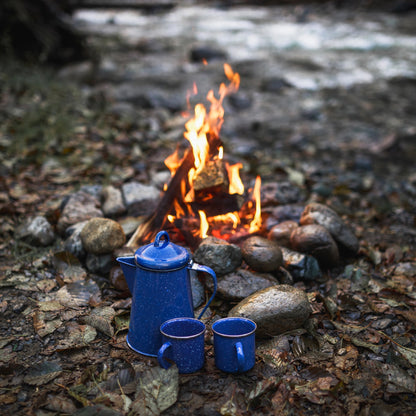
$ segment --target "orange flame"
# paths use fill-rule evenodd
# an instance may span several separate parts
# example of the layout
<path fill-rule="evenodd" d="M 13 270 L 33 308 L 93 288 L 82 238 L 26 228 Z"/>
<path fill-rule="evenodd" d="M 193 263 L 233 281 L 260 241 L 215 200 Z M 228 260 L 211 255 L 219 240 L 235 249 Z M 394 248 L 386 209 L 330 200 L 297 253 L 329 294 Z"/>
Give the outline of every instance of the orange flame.
<path fill-rule="evenodd" d="M 253 198 L 255 201 L 255 207 L 256 205 L 254 217 L 250 224 L 249 229 L 249 233 L 253 233 L 259 230 L 260 230 L 262 224 L 261 213 L 261 196 L 260 192 L 261 186 L 261 180 L 260 176 L 257 176 L 253 190 Z"/>
<path fill-rule="evenodd" d="M 181 198 L 187 205 L 180 203 L 175 198 L 173 206 L 176 215 L 169 215 L 167 220 L 173 223 L 176 218 L 188 215 L 194 215 L 190 204 L 195 201 L 195 192 L 193 186 L 194 178 L 203 170 L 205 165 L 212 159 L 223 159 L 223 148 L 220 144 L 220 131 L 224 121 L 224 114 L 223 101 L 228 94 L 237 92 L 240 84 L 240 76 L 232 70 L 230 65 L 224 63 L 224 72 L 230 84 L 221 83 L 218 92 L 218 98 L 215 97 L 213 90 L 209 91 L 206 98 L 210 104 L 209 112 L 201 102 L 194 107 L 193 117 L 186 122 L 184 136 L 191 144 L 194 160 L 194 165 L 188 172 L 188 177 L 181 182 Z M 221 224 L 227 224 L 227 230 L 236 229 L 242 223 L 238 212 L 230 212 L 226 214 L 208 217 L 204 211 L 198 210 L 200 221 L 200 238 L 208 237 L 208 232 L 211 227 L 213 235 L 220 235 Z M 230 195 L 244 195 L 244 186 L 240 176 L 240 170 L 243 166 L 240 162 L 233 165 L 225 164 L 228 175 L 228 191 Z M 255 202 L 255 212 L 249 226 L 246 221 L 244 227 L 251 233 L 260 229 L 261 225 L 260 191 L 261 183 L 260 177 L 257 177 L 252 195 L 253 201 L 248 202 L 254 207 Z M 165 159 L 165 163 L 173 176 L 182 162 L 177 149 L 172 155 Z M 195 82 L 192 91 L 188 91 L 187 96 L 188 109 L 190 109 L 190 97 L 199 93 Z M 214 147 L 218 141 L 218 148 Z M 184 213 L 184 207 L 188 212 Z"/>

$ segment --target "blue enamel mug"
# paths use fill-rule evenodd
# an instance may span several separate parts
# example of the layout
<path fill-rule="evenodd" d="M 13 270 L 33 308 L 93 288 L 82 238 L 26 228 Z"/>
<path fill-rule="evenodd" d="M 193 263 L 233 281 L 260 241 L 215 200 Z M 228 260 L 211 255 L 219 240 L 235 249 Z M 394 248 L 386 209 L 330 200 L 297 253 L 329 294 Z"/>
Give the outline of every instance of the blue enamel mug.
<path fill-rule="evenodd" d="M 156 236 L 154 242 L 137 249 L 134 256 L 116 258 L 119 262 L 132 295 L 132 302 L 129 329 L 126 339 L 129 346 L 135 351 L 145 355 L 156 357 L 159 349 L 162 344 L 162 336 L 160 332 L 160 327 L 162 323 L 173 318 L 182 317 L 194 318 L 194 314 L 190 274 L 191 270 L 201 271 L 209 274 L 213 278 L 214 287 L 212 295 L 200 314 L 198 319 L 202 316 L 215 296 L 217 285 L 215 272 L 209 267 L 193 263 L 187 250 L 169 241 L 169 234 L 165 231 L 161 231 Z"/>
<path fill-rule="evenodd" d="M 246 318 L 234 317 L 227 317 L 219 320 L 212 324 L 212 329 L 214 336 L 214 346 L 215 364 L 217 368 L 225 372 L 232 373 L 241 373 L 249 370 L 255 365 L 255 334 L 256 326 L 255 322 Z"/>
<path fill-rule="evenodd" d="M 196 319 L 190 318 L 176 318 L 167 321 L 161 325 L 160 330 L 163 340 L 163 344 L 158 352 L 158 359 L 160 366 L 166 369 L 170 367 L 173 361 L 177 366 L 179 373 L 192 373 L 197 371 L 203 367 L 204 363 L 204 335 L 206 328 L 204 323 Z"/>

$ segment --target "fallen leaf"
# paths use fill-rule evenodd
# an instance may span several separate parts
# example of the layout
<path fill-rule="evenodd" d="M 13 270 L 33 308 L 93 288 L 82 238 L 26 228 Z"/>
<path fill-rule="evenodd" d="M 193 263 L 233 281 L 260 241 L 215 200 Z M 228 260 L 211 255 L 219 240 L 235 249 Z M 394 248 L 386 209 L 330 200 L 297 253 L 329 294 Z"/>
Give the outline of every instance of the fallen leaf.
<path fill-rule="evenodd" d="M 110 337 L 114 336 L 114 329 L 112 325 L 112 321 L 115 315 L 115 310 L 111 307 L 99 307 L 101 308 L 96 308 L 91 311 L 90 315 L 88 315 L 84 318 L 86 323 L 90 325 L 96 329 Z"/>
<path fill-rule="evenodd" d="M 131 407 L 131 411 L 142 416 L 149 416 L 158 415 L 176 402 L 178 396 L 179 386 L 178 370 L 176 365 L 172 365 L 169 369 L 166 370 L 159 367 L 154 367 L 140 374 L 140 376 L 136 392 L 135 399 Z"/>
<path fill-rule="evenodd" d="M 23 379 L 25 383 L 32 385 L 37 385 L 37 386 L 45 384 L 49 382 L 58 376 L 62 373 L 62 368 L 58 363 L 53 361 L 49 362 L 45 361 L 38 365 L 36 365 L 30 368 L 27 375 Z"/>

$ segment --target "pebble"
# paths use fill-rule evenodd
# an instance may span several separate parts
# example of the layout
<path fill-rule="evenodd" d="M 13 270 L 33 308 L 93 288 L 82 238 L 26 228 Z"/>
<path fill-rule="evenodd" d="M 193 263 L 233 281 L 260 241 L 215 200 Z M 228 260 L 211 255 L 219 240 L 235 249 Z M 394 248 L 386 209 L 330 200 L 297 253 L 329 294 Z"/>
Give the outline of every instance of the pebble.
<path fill-rule="evenodd" d="M 160 192 L 155 186 L 149 185 L 145 185 L 138 182 L 130 182 L 122 185 L 122 192 L 124 201 L 127 208 L 128 214 L 133 216 L 142 215 L 147 215 L 152 213 L 155 209 L 160 198 Z"/>
<path fill-rule="evenodd" d="M 192 270 L 190 272 L 191 289 L 192 293 L 193 304 L 193 308 L 195 309 L 202 305 L 204 303 L 205 299 L 205 290 L 204 286 L 201 282 L 198 277 L 198 273 L 196 271 Z M 213 279 L 207 278 L 206 280 L 207 282 L 212 280 Z"/>
<path fill-rule="evenodd" d="M 264 184 L 261 188 L 262 202 L 262 206 L 271 205 L 282 205 L 293 204 L 298 203 L 304 200 L 304 196 L 300 188 L 288 181 L 282 181 L 278 182 L 271 182 Z"/>
<path fill-rule="evenodd" d="M 113 265 L 113 258 L 112 254 L 103 254 L 99 255 L 88 253 L 85 262 L 87 269 L 92 273 L 96 273 L 102 275 L 108 275 Z"/>
<path fill-rule="evenodd" d="M 124 204 L 122 195 L 121 190 L 110 185 L 103 188 L 101 196 L 103 200 L 102 205 L 102 209 L 105 216 L 110 217 L 115 217 L 123 214 L 127 210 Z"/>
<path fill-rule="evenodd" d="M 37 217 L 31 218 L 26 221 L 16 229 L 16 237 L 20 239 L 24 240 L 31 244 L 45 246 L 47 246 L 53 243 L 55 239 L 55 234 L 51 225 L 45 217 L 41 216 L 35 216 Z"/>
<path fill-rule="evenodd" d="M 115 266 L 110 269 L 109 276 L 109 280 L 112 286 L 116 289 L 120 291 L 124 292 L 129 290 L 124 274 L 120 266 Z"/>
<path fill-rule="evenodd" d="M 271 272 L 277 270 L 282 264 L 283 258 L 281 249 L 275 242 L 259 236 L 252 236 L 245 240 L 241 248 L 243 258 L 245 261 L 253 270 L 261 272 Z"/>
<path fill-rule="evenodd" d="M 86 251 L 83 245 L 80 234 L 85 225 L 86 225 L 87 221 L 83 221 L 79 223 L 74 224 L 67 228 L 65 234 L 68 236 L 64 242 L 64 246 L 65 250 L 69 252 L 79 259 L 83 259 L 86 255 Z"/>
<path fill-rule="evenodd" d="M 298 223 L 294 221 L 288 220 L 275 225 L 271 228 L 268 234 L 269 239 L 276 242 L 279 246 L 286 247 L 290 247 L 290 236 L 294 229 L 298 228 Z"/>
<path fill-rule="evenodd" d="M 285 269 L 287 269 L 295 281 L 313 281 L 322 277 L 322 273 L 317 260 L 315 257 L 302 253 L 297 252 L 286 248 L 282 248 L 283 262 Z"/>
<path fill-rule="evenodd" d="M 289 204 L 285 205 L 281 205 L 272 209 L 271 216 L 278 222 L 282 222 L 287 220 L 291 220 L 299 223 L 302 214 L 304 210 L 304 206 L 300 205 Z"/>
<path fill-rule="evenodd" d="M 275 336 L 301 327 L 311 314 L 311 308 L 306 293 L 302 290 L 289 285 L 275 285 L 256 292 L 242 301 L 230 310 L 229 316 L 244 317 L 251 319 L 257 324 L 257 329 L 256 334 L 259 338 Z"/>
<path fill-rule="evenodd" d="M 194 253 L 193 258 L 195 262 L 205 265 L 213 269 L 218 276 L 227 274 L 237 269 L 242 264 L 242 256 L 241 249 L 237 245 L 228 243 L 224 240 L 214 237 L 209 237 L 204 239 Z"/>
<path fill-rule="evenodd" d="M 257 291 L 277 284 L 277 280 L 273 276 L 266 274 L 259 274 L 243 269 L 239 269 L 233 272 L 219 278 L 218 279 L 217 294 L 223 298 L 228 300 L 239 301 L 244 299 Z"/>
<path fill-rule="evenodd" d="M 321 266 L 331 267 L 337 264 L 339 260 L 339 253 L 338 248 L 330 233 L 323 226 L 316 224 L 312 224 L 299 227 L 293 231 L 290 240 L 292 249 L 300 252 L 310 254 L 316 258 Z"/>
<path fill-rule="evenodd" d="M 82 191 L 79 191 L 70 196 L 63 208 L 57 226 L 58 232 L 62 235 L 64 235 L 66 229 L 72 225 L 96 217 L 103 217 L 104 215 L 100 208 L 100 203 L 97 198 L 86 192 Z"/>
<path fill-rule="evenodd" d="M 302 214 L 300 221 L 300 225 L 318 224 L 326 228 L 327 230 L 338 244 L 355 254 L 359 249 L 359 241 L 352 231 L 339 216 L 334 210 L 327 206 L 319 203 L 311 203 L 306 206 Z"/>
<path fill-rule="evenodd" d="M 126 241 L 126 237 L 122 228 L 116 221 L 106 218 L 93 218 L 86 223 L 81 232 L 80 235 L 84 248 L 88 253 L 97 254 L 97 255 L 110 253 L 124 245 Z"/>

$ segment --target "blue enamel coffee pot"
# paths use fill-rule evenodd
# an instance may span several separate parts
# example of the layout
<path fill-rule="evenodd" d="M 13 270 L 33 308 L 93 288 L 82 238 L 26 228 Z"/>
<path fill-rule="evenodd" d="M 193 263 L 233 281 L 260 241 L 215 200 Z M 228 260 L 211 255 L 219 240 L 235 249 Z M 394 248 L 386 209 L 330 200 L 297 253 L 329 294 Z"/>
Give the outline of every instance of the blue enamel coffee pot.
<path fill-rule="evenodd" d="M 190 270 L 202 271 L 210 274 L 214 283 L 213 294 L 198 317 L 199 320 L 215 296 L 217 285 L 215 272 L 211 268 L 194 263 L 190 259 L 190 254 L 186 249 L 169 241 L 169 234 L 165 231 L 161 231 L 156 236 L 154 242 L 138 248 L 133 257 L 118 257 L 117 260 L 120 264 L 132 296 L 132 302 L 129 329 L 127 336 L 127 343 L 135 351 L 148 356 L 156 356 L 159 349 L 162 344 L 162 337 L 160 333 L 160 327 L 162 323 L 170 319 L 181 317 L 194 317 Z"/>

